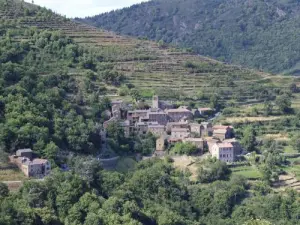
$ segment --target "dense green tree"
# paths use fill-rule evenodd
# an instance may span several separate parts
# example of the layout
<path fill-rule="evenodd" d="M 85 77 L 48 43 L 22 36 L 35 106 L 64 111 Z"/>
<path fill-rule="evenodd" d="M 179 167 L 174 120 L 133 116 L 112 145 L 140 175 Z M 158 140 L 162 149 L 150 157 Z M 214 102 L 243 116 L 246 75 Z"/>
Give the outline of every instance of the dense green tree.
<path fill-rule="evenodd" d="M 293 147 L 296 151 L 300 152 L 300 134 L 298 133 L 297 133 L 292 137 L 291 142 L 291 143 Z"/>
<path fill-rule="evenodd" d="M 256 141 L 256 134 L 254 128 L 252 126 L 247 126 L 243 132 L 243 137 L 241 141 L 241 143 L 245 149 L 246 151 L 251 152 L 256 151 L 257 142 Z"/>
<path fill-rule="evenodd" d="M 276 99 L 276 104 L 278 107 L 281 113 L 286 113 L 290 111 L 291 107 L 291 97 L 286 94 L 285 94 L 278 96 Z"/>
<path fill-rule="evenodd" d="M 197 172 L 197 177 L 199 182 L 203 183 L 207 183 L 212 182 L 216 180 L 221 180 L 228 179 L 229 175 L 230 175 L 230 171 L 225 163 L 214 158 L 210 159 L 204 160 L 200 163 L 200 165 Z"/>
<path fill-rule="evenodd" d="M 1 182 L 0 183 L 0 198 L 5 197 L 7 197 L 9 193 L 9 190 L 7 185 Z"/>
<path fill-rule="evenodd" d="M 189 155 L 196 154 L 198 151 L 197 147 L 193 144 L 188 142 L 189 143 L 176 143 L 174 147 L 169 151 L 172 153 L 182 155 L 184 154 Z"/>

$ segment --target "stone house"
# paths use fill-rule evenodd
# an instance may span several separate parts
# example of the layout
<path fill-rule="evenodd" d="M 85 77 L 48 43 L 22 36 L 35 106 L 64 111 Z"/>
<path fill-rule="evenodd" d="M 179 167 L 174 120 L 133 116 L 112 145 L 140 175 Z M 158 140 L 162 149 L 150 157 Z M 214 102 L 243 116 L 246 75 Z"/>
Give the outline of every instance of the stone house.
<path fill-rule="evenodd" d="M 45 176 L 49 175 L 51 170 L 51 164 L 48 160 L 44 159 L 36 158 L 32 159 L 33 155 L 32 153 L 33 153 L 31 149 L 21 149 L 16 152 L 16 155 L 10 157 L 11 162 L 17 165 L 21 171 L 26 175 L 24 176 L 31 177 L 42 178 Z"/>
<path fill-rule="evenodd" d="M 118 119 L 121 119 L 121 110 L 118 105 L 113 105 L 112 108 L 112 116 Z"/>
<path fill-rule="evenodd" d="M 189 120 L 193 119 L 193 114 L 189 109 L 182 107 L 181 107 L 177 109 L 170 109 L 166 110 L 166 112 L 171 119 L 172 121 L 177 122 L 178 122 L 184 117 L 188 118 Z"/>
<path fill-rule="evenodd" d="M 114 106 L 118 108 L 119 109 L 123 108 L 124 104 L 125 103 L 121 100 L 114 100 L 112 101 L 111 102 L 111 106 L 114 107 Z"/>
<path fill-rule="evenodd" d="M 130 137 L 130 136 L 134 131 L 134 127 L 132 126 L 130 121 L 128 120 L 120 122 L 120 126 L 122 127 L 124 131 L 124 135 L 126 138 Z"/>
<path fill-rule="evenodd" d="M 212 115 L 214 111 L 213 109 L 209 108 L 198 108 L 198 110 L 201 116 L 210 115 Z"/>
<path fill-rule="evenodd" d="M 51 165 L 49 161 L 45 159 L 34 159 L 31 161 L 27 160 L 22 162 L 22 170 L 25 175 L 29 177 L 43 177 L 49 175 L 51 170 Z"/>
<path fill-rule="evenodd" d="M 136 133 L 141 134 L 146 134 L 148 130 L 148 123 L 146 122 L 138 122 L 135 124 L 136 132 Z"/>
<path fill-rule="evenodd" d="M 128 111 L 127 114 L 127 120 L 135 122 L 138 122 L 141 116 L 142 117 L 147 117 L 147 115 L 149 111 L 147 110 L 136 110 L 132 111 Z"/>
<path fill-rule="evenodd" d="M 169 117 L 165 112 L 161 112 L 157 111 L 159 112 L 148 112 L 147 116 L 150 123 L 151 122 L 157 122 L 161 125 L 165 125 L 164 126 L 169 122 Z"/>
<path fill-rule="evenodd" d="M 214 144 L 218 143 L 222 143 L 219 139 L 212 137 L 205 137 L 205 144 L 207 147 L 210 153 L 212 154 L 212 148 L 214 145 Z"/>
<path fill-rule="evenodd" d="M 23 157 L 27 158 L 31 160 L 33 157 L 33 151 L 30 149 L 20 149 L 16 151 L 16 156 L 19 157 Z"/>
<path fill-rule="evenodd" d="M 234 137 L 234 131 L 232 127 L 230 126 L 226 126 L 216 125 L 218 126 L 213 126 L 213 136 L 220 139 L 221 140 L 230 139 Z"/>
<path fill-rule="evenodd" d="M 189 128 L 190 125 L 189 124 L 186 120 L 185 122 L 168 122 L 166 126 L 166 131 L 168 132 L 172 132 L 170 131 L 174 128 Z"/>
<path fill-rule="evenodd" d="M 141 134 L 146 134 L 148 131 L 148 126 L 151 125 L 160 125 L 156 122 L 139 122 L 135 124 L 136 133 Z"/>
<path fill-rule="evenodd" d="M 164 125 L 154 124 L 150 124 L 152 125 L 148 125 L 148 132 L 150 132 L 155 135 L 157 136 L 161 136 L 165 134 L 165 127 Z"/>
<path fill-rule="evenodd" d="M 191 133 L 193 133 L 200 137 L 202 136 L 201 133 L 202 133 L 201 124 L 195 123 L 191 123 L 190 126 Z"/>
<path fill-rule="evenodd" d="M 213 125 L 211 123 L 207 122 L 202 122 L 201 125 L 201 137 L 212 136 L 213 132 Z"/>
<path fill-rule="evenodd" d="M 230 143 L 215 143 L 212 148 L 212 156 L 222 161 L 227 162 L 234 162 L 235 158 L 235 155 L 233 145 Z"/>
<path fill-rule="evenodd" d="M 243 149 L 240 143 L 234 138 L 232 139 L 227 139 L 223 140 L 223 143 L 228 143 L 232 144 L 234 151 L 234 155 L 237 156 L 242 154 L 243 153 Z"/>
<path fill-rule="evenodd" d="M 171 129 L 171 138 L 174 139 L 182 139 L 190 137 L 190 129 L 186 128 L 175 128 Z"/>

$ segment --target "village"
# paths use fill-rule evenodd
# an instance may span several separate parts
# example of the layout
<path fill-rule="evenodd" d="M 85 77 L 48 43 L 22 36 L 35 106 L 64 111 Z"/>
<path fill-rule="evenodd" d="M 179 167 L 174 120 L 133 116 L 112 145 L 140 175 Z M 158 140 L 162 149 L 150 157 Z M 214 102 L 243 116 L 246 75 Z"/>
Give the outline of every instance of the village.
<path fill-rule="evenodd" d="M 209 115 L 214 115 L 214 109 L 208 108 L 204 108 L 192 109 L 186 106 L 181 106 L 175 109 L 173 105 L 159 100 L 159 96 L 153 96 L 152 103 L 152 107 L 148 109 L 142 109 L 128 110 L 128 106 L 121 100 L 111 101 L 111 118 L 103 123 L 103 131 L 101 136 L 102 150 L 106 148 L 106 130 L 110 123 L 117 122 L 123 128 L 125 137 L 136 135 L 142 135 L 147 133 L 151 133 L 157 138 L 156 142 L 156 146 L 151 157 L 164 157 L 167 153 L 168 147 L 173 146 L 177 143 L 190 143 L 197 147 L 197 156 L 201 156 L 205 153 L 222 161 L 228 163 L 236 162 L 243 153 L 243 149 L 239 142 L 235 139 L 234 129 L 232 126 L 214 125 L 210 122 L 204 122 L 198 123 L 195 121 L 197 118 Z M 46 159 L 37 158 L 31 149 L 18 149 L 14 155 L 10 156 L 10 162 L 16 165 L 23 173 L 27 177 L 43 178 L 49 174 L 51 170 L 51 163 Z"/>
<path fill-rule="evenodd" d="M 235 138 L 233 126 L 214 125 L 210 122 L 204 122 L 198 123 L 194 120 L 202 116 L 214 114 L 214 109 L 208 108 L 204 108 L 192 109 L 186 106 L 181 106 L 178 108 L 174 108 L 174 106 L 165 102 L 160 101 L 158 96 L 153 96 L 152 103 L 152 107 L 148 109 L 139 110 L 126 110 L 127 108 L 123 101 L 112 101 L 112 117 L 102 125 L 106 129 L 110 123 L 118 121 L 124 130 L 125 136 L 144 134 L 149 132 L 157 137 L 155 151 L 153 155 L 159 157 L 164 156 L 168 147 L 169 146 L 179 142 L 186 143 L 191 143 L 197 147 L 199 156 L 207 152 L 208 152 L 214 157 L 227 163 L 235 162 L 243 152 L 243 150 L 239 142 Z"/>

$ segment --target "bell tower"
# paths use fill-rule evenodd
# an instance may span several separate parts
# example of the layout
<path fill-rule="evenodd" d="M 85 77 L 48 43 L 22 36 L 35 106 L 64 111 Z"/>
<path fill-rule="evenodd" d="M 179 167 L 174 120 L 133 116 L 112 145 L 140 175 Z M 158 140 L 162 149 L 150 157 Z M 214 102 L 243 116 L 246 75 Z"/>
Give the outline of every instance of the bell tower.
<path fill-rule="evenodd" d="M 157 109 L 159 108 L 159 99 L 157 95 L 155 95 L 154 97 L 153 95 L 152 104 L 152 108 Z"/>

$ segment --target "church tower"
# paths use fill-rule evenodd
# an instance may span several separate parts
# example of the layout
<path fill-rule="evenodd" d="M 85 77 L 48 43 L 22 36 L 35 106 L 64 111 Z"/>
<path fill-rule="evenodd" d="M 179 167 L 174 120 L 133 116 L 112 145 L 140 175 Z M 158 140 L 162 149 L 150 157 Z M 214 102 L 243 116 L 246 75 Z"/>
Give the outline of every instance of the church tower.
<path fill-rule="evenodd" d="M 152 108 L 157 109 L 159 108 L 159 100 L 158 96 L 154 95 L 156 96 L 153 96 L 152 103 Z"/>

